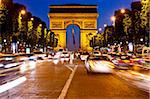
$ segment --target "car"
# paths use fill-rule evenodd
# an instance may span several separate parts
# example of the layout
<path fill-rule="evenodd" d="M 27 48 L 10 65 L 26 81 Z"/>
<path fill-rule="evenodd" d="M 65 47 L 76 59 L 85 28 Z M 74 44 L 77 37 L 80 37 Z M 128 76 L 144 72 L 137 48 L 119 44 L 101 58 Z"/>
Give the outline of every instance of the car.
<path fill-rule="evenodd" d="M 117 70 L 118 69 L 131 69 L 132 65 L 133 65 L 133 61 L 129 59 L 131 58 L 130 57 L 126 55 L 121 55 L 121 56 L 117 58 L 112 60 L 112 61 L 115 65 Z"/>
<path fill-rule="evenodd" d="M 91 53 L 93 54 L 91 55 L 96 56 L 101 56 L 101 52 L 99 51 L 95 51 Z"/>
<path fill-rule="evenodd" d="M 18 53 L 20 54 L 15 54 L 17 61 L 21 61 L 20 62 L 24 61 L 28 61 L 29 59 L 30 54 L 22 53 Z"/>
<path fill-rule="evenodd" d="M 59 60 L 61 57 L 61 52 L 56 52 L 56 53 L 53 57 L 54 60 Z"/>
<path fill-rule="evenodd" d="M 65 60 L 69 60 L 70 56 L 69 52 L 65 51 L 61 53 L 60 58 L 61 58 Z"/>
<path fill-rule="evenodd" d="M 18 61 L 15 55 L 4 55 L 6 56 L 1 56 L 0 59 L 0 68 L 3 69 L 12 68 L 18 66 L 19 66 L 24 62 L 22 61 Z"/>
<path fill-rule="evenodd" d="M 64 48 L 60 48 L 59 47 L 58 52 L 63 52 L 64 50 Z"/>
<path fill-rule="evenodd" d="M 87 71 L 87 73 L 94 73 L 92 72 L 97 73 L 113 73 L 113 68 L 115 68 L 114 64 L 112 62 L 108 61 L 109 59 L 105 56 L 101 56 L 97 57 L 93 56 L 89 56 L 85 62 L 85 67 Z"/>
<path fill-rule="evenodd" d="M 82 52 L 80 55 L 80 59 L 83 61 L 85 61 L 89 55 L 89 53 L 87 52 Z"/>
<path fill-rule="evenodd" d="M 32 53 L 35 54 L 31 57 L 34 58 L 37 60 L 38 59 L 44 59 L 46 56 L 46 54 L 40 51 L 36 51 Z"/>

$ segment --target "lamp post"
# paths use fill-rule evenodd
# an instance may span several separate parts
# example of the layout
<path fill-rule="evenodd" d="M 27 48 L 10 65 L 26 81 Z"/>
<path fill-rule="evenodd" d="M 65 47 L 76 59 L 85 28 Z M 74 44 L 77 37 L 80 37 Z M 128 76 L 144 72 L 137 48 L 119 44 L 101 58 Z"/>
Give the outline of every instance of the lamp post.
<path fill-rule="evenodd" d="M 42 24 L 41 23 L 37 26 L 36 30 L 37 30 L 35 37 L 36 35 L 36 44 L 37 42 L 40 46 L 41 48 L 42 41 L 40 40 L 44 39 L 42 37 Z"/>
<path fill-rule="evenodd" d="M 25 10 L 21 10 L 19 13 L 18 22 L 18 27 L 19 33 L 21 36 L 21 40 L 22 38 L 22 33 L 21 33 L 23 30 L 23 24 L 22 19 L 22 15 L 25 15 L 26 13 L 26 11 Z"/>
<path fill-rule="evenodd" d="M 116 17 L 115 16 L 111 16 L 112 25 L 115 27 L 115 23 Z"/>
<path fill-rule="evenodd" d="M 31 18 L 31 21 L 35 20 L 33 19 L 35 18 Z"/>
<path fill-rule="evenodd" d="M 99 28 L 98 31 L 98 33 L 101 33 L 102 29 L 103 28 Z"/>
<path fill-rule="evenodd" d="M 21 41 L 25 41 L 23 39 L 24 34 L 21 32 L 26 31 L 22 29 L 26 27 L 23 26 L 22 18 L 23 20 L 22 15 L 25 15 L 26 14 L 26 10 L 22 9 L 24 10 L 22 10 L 19 12 L 18 21 L 18 29 L 20 37 L 20 41 L 19 39 L 18 42 L 19 40 L 21 45 Z M 13 42 L 15 46 L 17 43 L 17 42 Z M 18 48 L 19 49 L 18 47 L 17 51 L 14 52 L 18 52 Z M 22 44 L 23 44 L 23 43 L 22 42 Z"/>
<path fill-rule="evenodd" d="M 22 25 L 22 15 L 25 15 L 26 11 L 25 10 L 21 10 L 19 13 L 18 22 L 19 28 L 19 30 L 20 32 L 23 26 Z"/>
<path fill-rule="evenodd" d="M 4 44 L 4 48 L 6 54 L 6 41 L 7 43 L 6 39 L 3 40 Z"/>
<path fill-rule="evenodd" d="M 103 33 L 104 37 L 104 41 L 103 42 L 104 46 L 106 46 L 107 40 L 107 36 L 106 38 L 107 35 L 105 30 L 108 25 L 106 24 L 104 24 L 104 35 Z"/>
<path fill-rule="evenodd" d="M 107 27 L 107 24 L 104 24 L 104 28 Z"/>

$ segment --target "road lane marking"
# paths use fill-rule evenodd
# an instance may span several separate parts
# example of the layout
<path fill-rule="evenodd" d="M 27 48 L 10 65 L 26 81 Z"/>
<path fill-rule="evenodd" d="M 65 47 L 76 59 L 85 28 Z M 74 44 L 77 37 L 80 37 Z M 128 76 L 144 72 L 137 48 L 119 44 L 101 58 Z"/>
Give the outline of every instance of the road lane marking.
<path fill-rule="evenodd" d="M 73 68 L 69 67 L 71 66 L 65 65 L 65 68 L 66 66 L 69 70 L 73 71 Z"/>
<path fill-rule="evenodd" d="M 21 77 L 13 81 L 6 83 L 2 85 L 0 85 L 0 93 L 4 92 L 12 88 L 13 88 L 27 80 L 28 79 L 24 76 L 22 77 Z"/>
<path fill-rule="evenodd" d="M 60 95 L 59 95 L 58 99 L 64 99 L 66 95 L 72 80 L 77 69 L 78 65 L 76 65 L 74 69 L 70 75 L 67 81 L 66 82 L 66 83 L 62 90 Z"/>

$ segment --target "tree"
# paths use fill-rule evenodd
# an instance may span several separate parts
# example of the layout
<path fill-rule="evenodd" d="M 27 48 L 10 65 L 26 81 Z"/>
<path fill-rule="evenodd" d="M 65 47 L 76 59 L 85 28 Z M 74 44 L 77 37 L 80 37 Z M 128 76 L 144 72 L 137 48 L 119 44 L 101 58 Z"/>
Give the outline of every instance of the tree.
<path fill-rule="evenodd" d="M 144 41 L 148 43 L 149 43 L 149 36 L 150 38 L 149 34 L 150 30 L 149 29 L 149 25 L 150 21 L 149 23 L 150 19 L 150 5 L 149 7 L 150 3 L 149 0 L 141 0 L 142 5 L 141 16 L 141 22 L 142 32 L 144 35 Z"/>
<path fill-rule="evenodd" d="M 129 14 L 125 14 L 124 17 L 123 22 L 124 32 L 126 36 L 126 40 L 127 40 L 131 39 L 132 42 L 132 36 L 131 37 L 132 33 L 132 22 L 131 18 Z"/>
<path fill-rule="evenodd" d="M 6 52 L 6 48 L 6 47 L 9 49 L 7 51 L 10 51 L 10 48 L 8 48 L 11 42 L 10 37 L 11 39 L 12 29 L 12 18 L 11 20 L 12 14 L 12 7 L 13 3 L 12 5 L 12 0 L 1 0 L 0 9 L 0 39 L 1 39 L 0 43 L 3 43 L 3 50 L 4 48 Z M 7 46 L 6 46 L 5 45 L 3 42 L 3 41 L 5 38 L 7 42 Z"/>
<path fill-rule="evenodd" d="M 114 42 L 116 38 L 115 39 L 114 27 L 112 26 L 107 26 L 106 28 L 105 26 L 104 35 L 104 36 L 106 44 L 109 43 L 113 43 Z"/>

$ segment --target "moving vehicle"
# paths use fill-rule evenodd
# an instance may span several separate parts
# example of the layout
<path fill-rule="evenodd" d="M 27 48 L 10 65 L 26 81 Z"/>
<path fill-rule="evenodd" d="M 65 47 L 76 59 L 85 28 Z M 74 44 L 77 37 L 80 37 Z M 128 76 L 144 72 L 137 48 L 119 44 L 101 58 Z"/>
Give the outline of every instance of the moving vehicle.
<path fill-rule="evenodd" d="M 94 56 L 101 56 L 101 52 L 99 51 L 95 51 L 91 54 Z"/>
<path fill-rule="evenodd" d="M 46 56 L 46 54 L 40 51 L 36 51 L 32 53 L 35 54 L 31 57 L 34 58 L 36 59 L 34 60 L 40 59 L 44 59 Z"/>
<path fill-rule="evenodd" d="M 130 69 L 132 67 L 133 63 L 133 61 L 131 61 L 129 56 L 125 55 L 121 55 L 121 56 L 117 58 L 112 60 L 112 61 L 115 65 L 117 69 Z"/>
<path fill-rule="evenodd" d="M 115 68 L 114 64 L 112 62 L 108 61 L 109 59 L 105 56 L 101 56 L 97 57 L 89 56 L 85 62 L 85 66 L 87 71 L 87 73 L 93 72 L 100 73 L 112 73 L 113 72 L 113 68 Z"/>
<path fill-rule="evenodd" d="M 89 55 L 89 53 L 87 52 L 83 52 L 81 53 L 80 54 L 80 59 L 84 61 L 85 60 L 86 60 Z"/>
<path fill-rule="evenodd" d="M 5 69 L 15 67 L 20 65 L 24 62 L 22 61 L 17 60 L 16 56 L 12 55 L 4 55 L 6 56 L 1 56 L 0 59 L 0 67 L 1 69 Z"/>
<path fill-rule="evenodd" d="M 60 56 L 61 59 L 66 60 L 68 61 L 70 57 L 70 56 L 69 52 L 65 51 L 63 52 L 62 53 Z"/>

